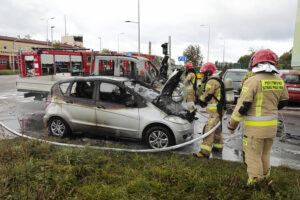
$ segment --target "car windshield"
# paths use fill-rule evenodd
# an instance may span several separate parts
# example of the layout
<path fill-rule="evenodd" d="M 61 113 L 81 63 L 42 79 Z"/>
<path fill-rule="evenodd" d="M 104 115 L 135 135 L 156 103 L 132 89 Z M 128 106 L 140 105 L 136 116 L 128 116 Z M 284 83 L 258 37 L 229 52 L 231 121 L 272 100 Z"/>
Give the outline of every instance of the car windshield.
<path fill-rule="evenodd" d="M 295 75 L 297 74 L 293 75 L 289 74 L 291 75 L 284 75 L 283 78 L 284 82 L 290 84 L 300 84 L 300 75 Z"/>
<path fill-rule="evenodd" d="M 234 82 L 241 82 L 241 81 L 243 77 L 247 72 L 243 71 L 230 71 L 226 73 L 224 79 L 230 79 Z"/>

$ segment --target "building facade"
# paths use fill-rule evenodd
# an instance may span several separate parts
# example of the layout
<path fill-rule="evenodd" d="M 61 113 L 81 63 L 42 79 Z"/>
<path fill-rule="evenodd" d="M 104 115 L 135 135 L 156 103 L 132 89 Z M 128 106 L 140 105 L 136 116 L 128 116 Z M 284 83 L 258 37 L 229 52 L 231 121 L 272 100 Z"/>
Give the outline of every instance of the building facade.
<path fill-rule="evenodd" d="M 62 36 L 61 38 L 61 42 L 66 44 L 80 46 L 78 47 L 83 47 L 83 37 L 81 36 Z"/>
<path fill-rule="evenodd" d="M 294 36 L 294 40 L 292 56 L 292 60 L 291 64 L 293 69 L 297 69 L 300 70 L 300 0 L 298 0 L 297 13 L 296 18 L 295 31 Z"/>
<path fill-rule="evenodd" d="M 32 47 L 49 48 L 53 47 L 51 42 L 50 42 L 34 40 L 27 38 L 23 38 L 4 36 L 0 36 L 0 70 L 7 69 L 17 69 L 17 53 L 20 51 L 24 52 L 28 52 L 32 51 Z M 59 44 L 60 49 L 61 48 L 74 48 L 83 47 L 81 46 L 76 46 L 68 44 Z M 14 62 L 15 68 L 13 65 Z"/>

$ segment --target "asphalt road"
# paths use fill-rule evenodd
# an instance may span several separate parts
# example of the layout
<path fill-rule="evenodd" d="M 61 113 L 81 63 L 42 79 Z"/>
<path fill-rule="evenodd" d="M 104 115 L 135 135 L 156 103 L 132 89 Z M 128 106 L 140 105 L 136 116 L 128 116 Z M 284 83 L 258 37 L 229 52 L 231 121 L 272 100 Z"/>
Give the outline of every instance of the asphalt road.
<path fill-rule="evenodd" d="M 18 76 L 0 76 L 0 121 L 4 123 L 11 128 L 18 131 L 24 130 L 26 134 L 33 136 L 39 136 L 47 134 L 42 120 L 45 110 L 45 102 L 35 101 L 31 98 L 24 98 L 22 92 L 17 92 L 15 86 L 15 80 Z M 296 140 L 292 138 L 288 138 L 283 142 L 277 137 L 273 146 L 271 156 L 271 163 L 273 166 L 286 165 L 300 170 L 300 140 Z M 222 156 L 212 154 L 212 158 L 236 161 L 242 161 L 242 125 L 235 135 L 229 134 L 226 125 L 231 115 L 226 115 L 223 124 L 224 148 Z M 300 135 L 300 125 L 299 121 L 300 117 L 300 105 L 293 104 L 292 106 L 280 111 L 279 118 L 285 122 L 285 131 L 293 135 Z M 107 143 L 119 143 L 128 145 L 134 148 L 148 148 L 136 142 L 119 140 L 114 139 L 100 138 L 96 136 L 91 136 L 84 134 L 77 137 L 83 141 L 98 140 Z M 176 153 L 189 154 L 199 151 L 199 147 L 202 141 L 200 141 L 191 145 L 175 150 Z M 201 132 L 206 122 L 206 113 L 203 111 L 198 113 L 199 120 L 195 121 L 195 138 L 197 133 Z M 7 132 L 0 134 L 0 138 L 7 137 L 15 137 Z"/>

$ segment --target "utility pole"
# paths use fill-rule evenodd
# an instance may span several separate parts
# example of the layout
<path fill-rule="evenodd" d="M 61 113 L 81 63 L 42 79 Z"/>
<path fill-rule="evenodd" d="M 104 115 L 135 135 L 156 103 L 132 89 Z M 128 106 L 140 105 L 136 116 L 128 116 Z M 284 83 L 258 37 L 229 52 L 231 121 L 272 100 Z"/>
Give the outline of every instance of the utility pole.
<path fill-rule="evenodd" d="M 225 40 L 224 40 L 223 53 L 223 62 L 225 65 Z"/>
<path fill-rule="evenodd" d="M 51 41 L 53 47 L 53 30 L 55 27 L 56 26 L 51 26 Z"/>
<path fill-rule="evenodd" d="M 101 53 L 101 37 L 98 37 L 98 38 L 100 41 L 100 46 L 99 53 Z"/>
<path fill-rule="evenodd" d="M 152 49 L 151 45 L 151 41 L 149 41 L 149 55 L 151 55 L 151 47 Z"/>
<path fill-rule="evenodd" d="M 168 61 L 170 67 L 171 65 L 171 36 L 169 36 L 168 41 L 169 55 L 169 63 Z"/>
<path fill-rule="evenodd" d="M 65 21 L 65 36 L 67 36 L 66 25 L 66 15 L 64 15 Z"/>
<path fill-rule="evenodd" d="M 138 0 L 138 56 L 140 56 L 140 1 Z"/>

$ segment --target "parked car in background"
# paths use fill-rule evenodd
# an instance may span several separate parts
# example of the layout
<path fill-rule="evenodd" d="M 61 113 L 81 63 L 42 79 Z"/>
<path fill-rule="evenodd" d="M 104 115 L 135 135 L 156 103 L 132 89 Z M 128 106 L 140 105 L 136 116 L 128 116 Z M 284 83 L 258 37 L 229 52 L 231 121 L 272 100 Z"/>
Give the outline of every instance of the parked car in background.
<path fill-rule="evenodd" d="M 296 102 L 300 102 L 300 72 L 287 72 L 289 73 L 285 73 L 281 74 L 281 77 L 284 81 L 288 90 L 289 96 L 289 101 Z"/>
<path fill-rule="evenodd" d="M 227 69 L 222 78 L 223 82 L 226 79 L 231 79 L 233 82 L 234 91 L 235 99 L 235 103 L 238 98 L 239 98 L 240 94 L 240 89 L 239 87 L 243 77 L 248 71 L 249 70 L 241 69 Z"/>
<path fill-rule="evenodd" d="M 182 102 L 177 102 L 173 100 L 172 95 L 175 90 L 179 82 L 182 71 L 175 71 L 170 77 L 160 92 L 138 81 L 124 77 L 99 76 L 89 77 L 79 77 L 61 81 L 54 84 L 51 90 L 51 102 L 47 108 L 44 118 L 44 122 L 48 129 L 50 135 L 59 137 L 63 137 L 73 132 L 83 132 L 115 137 L 136 139 L 145 141 L 151 148 L 163 148 L 190 140 L 194 131 L 193 126 L 190 122 L 190 114 L 187 109 L 182 106 Z"/>

